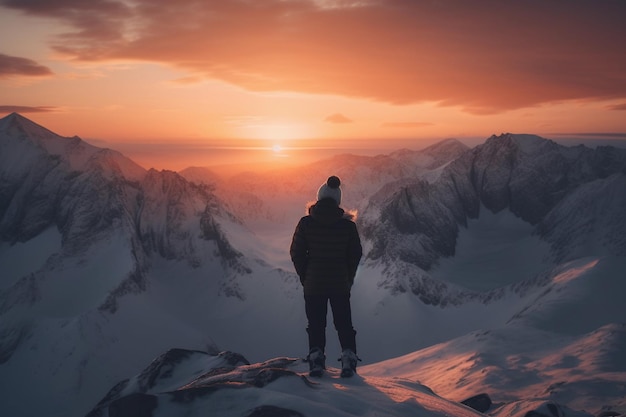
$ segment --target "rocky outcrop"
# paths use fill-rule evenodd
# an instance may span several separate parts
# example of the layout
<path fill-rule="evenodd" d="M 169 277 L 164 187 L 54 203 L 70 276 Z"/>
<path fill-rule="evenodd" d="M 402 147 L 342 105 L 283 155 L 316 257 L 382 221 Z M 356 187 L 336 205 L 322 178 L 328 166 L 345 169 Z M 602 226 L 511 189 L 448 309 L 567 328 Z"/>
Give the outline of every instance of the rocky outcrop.
<path fill-rule="evenodd" d="M 492 401 L 488 394 L 484 393 L 479 394 L 466 399 L 460 402 L 465 405 L 471 408 L 480 412 L 483 413 L 487 412 L 492 405 Z"/>
<path fill-rule="evenodd" d="M 136 377 L 118 383 L 96 406 L 87 417 L 112 416 L 150 416 L 164 398 L 169 403 L 187 404 L 196 400 L 205 398 L 221 390 L 261 388 L 281 378 L 292 377 L 302 380 L 307 384 L 312 383 L 289 367 L 301 359 L 279 358 L 251 365 L 242 355 L 231 352 L 223 352 L 216 354 L 180 349 L 172 349 L 157 358 Z M 276 415 L 295 416 L 300 415 L 293 411 L 268 405 L 251 410 L 249 416 L 275 415 L 266 413 L 273 411 L 282 413 Z M 197 369 L 191 380 L 181 383 L 176 377 L 180 378 L 179 369 Z"/>

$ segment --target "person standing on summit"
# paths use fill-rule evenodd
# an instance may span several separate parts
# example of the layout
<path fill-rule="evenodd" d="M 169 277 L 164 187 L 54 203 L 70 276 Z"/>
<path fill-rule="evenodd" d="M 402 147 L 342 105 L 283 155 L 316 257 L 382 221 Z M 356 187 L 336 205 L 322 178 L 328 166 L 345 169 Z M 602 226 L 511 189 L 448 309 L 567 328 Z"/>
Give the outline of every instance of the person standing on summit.
<path fill-rule="evenodd" d="M 357 363 L 356 332 L 353 328 L 350 301 L 350 294 L 362 253 L 362 246 L 353 216 L 340 208 L 341 200 L 340 178 L 332 175 L 318 190 L 316 203 L 309 207 L 307 216 L 301 218 L 296 227 L 290 248 L 290 256 L 304 289 L 305 309 L 308 322 L 307 328 L 309 347 L 308 362 L 311 376 L 322 376 L 325 366 L 326 324 L 328 302 L 331 306 L 334 325 L 337 331 L 341 347 L 342 377 L 350 377 L 355 373 Z"/>

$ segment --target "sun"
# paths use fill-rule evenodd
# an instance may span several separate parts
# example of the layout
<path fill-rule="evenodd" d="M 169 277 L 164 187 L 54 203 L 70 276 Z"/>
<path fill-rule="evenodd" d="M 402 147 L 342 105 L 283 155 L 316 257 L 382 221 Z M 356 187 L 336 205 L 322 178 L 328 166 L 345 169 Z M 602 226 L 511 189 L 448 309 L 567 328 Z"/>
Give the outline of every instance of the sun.
<path fill-rule="evenodd" d="M 277 154 L 281 153 L 283 149 L 281 145 L 277 144 L 274 144 L 272 147 L 272 151 L 276 154 Z"/>

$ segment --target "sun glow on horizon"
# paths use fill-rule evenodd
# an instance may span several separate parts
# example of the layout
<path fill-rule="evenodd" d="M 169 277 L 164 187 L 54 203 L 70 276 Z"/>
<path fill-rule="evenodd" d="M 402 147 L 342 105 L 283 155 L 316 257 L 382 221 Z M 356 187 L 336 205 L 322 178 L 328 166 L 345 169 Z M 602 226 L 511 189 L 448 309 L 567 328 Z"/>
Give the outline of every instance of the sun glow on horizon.
<path fill-rule="evenodd" d="M 580 7 L 557 6 L 536 2 L 532 8 L 513 2 L 493 10 L 458 0 L 455 7 L 441 8 L 428 1 L 402 2 L 390 9 L 383 2 L 314 0 L 305 8 L 302 3 L 267 0 L 269 6 L 233 1 L 196 3 L 192 1 L 163 5 L 161 13 L 152 13 L 147 0 L 137 0 L 133 13 L 102 3 L 77 2 L 70 16 L 62 7 L 36 2 L 9 2 L 0 7 L 0 39 L 6 40 L 0 51 L 0 117 L 16 111 L 60 135 L 94 140 L 141 158 L 143 164 L 168 169 L 215 160 L 231 162 L 239 146 L 247 156 L 254 142 L 260 157 L 292 163 L 337 151 L 383 152 L 404 147 L 419 149 L 445 138 L 481 140 L 503 132 L 545 134 L 552 132 L 626 132 L 626 77 L 615 76 L 626 63 L 620 37 L 625 4 L 614 2 L 602 9 L 581 0 Z M 532 24 L 511 27 L 506 22 L 522 13 Z M 87 30 L 93 12 L 103 13 L 98 30 Z M 473 40 L 460 48 L 456 34 L 470 31 Z M 183 31 L 170 23 L 173 15 L 182 22 L 194 22 Z M 354 44 L 353 39 L 369 39 L 369 43 Z M 493 33 L 498 33 L 502 42 L 492 42 Z M 317 28 L 326 25 L 323 37 Z"/>

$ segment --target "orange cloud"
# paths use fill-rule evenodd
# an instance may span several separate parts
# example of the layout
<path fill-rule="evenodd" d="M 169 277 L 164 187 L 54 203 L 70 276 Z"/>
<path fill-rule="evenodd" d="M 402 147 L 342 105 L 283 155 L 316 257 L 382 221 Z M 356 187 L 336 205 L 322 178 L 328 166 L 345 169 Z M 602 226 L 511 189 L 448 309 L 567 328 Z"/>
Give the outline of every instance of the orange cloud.
<path fill-rule="evenodd" d="M 354 121 L 339 113 L 335 113 L 325 118 L 326 123 L 327 122 L 339 124 L 347 123 L 351 123 Z"/>
<path fill-rule="evenodd" d="M 0 53 L 0 78 L 7 78 L 17 76 L 39 77 L 52 75 L 54 73 L 47 67 L 43 66 L 32 60 L 26 58 L 11 56 Z"/>
<path fill-rule="evenodd" d="M 175 84 L 185 85 L 196 84 L 202 82 L 204 79 L 202 77 L 194 76 L 188 76 L 186 77 L 179 78 L 171 81 Z"/>
<path fill-rule="evenodd" d="M 157 62 L 182 68 L 193 74 L 223 80 L 253 91 L 291 91 L 349 96 L 397 104 L 436 102 L 443 106 L 458 106 L 473 114 L 491 114 L 558 101 L 582 99 L 601 100 L 626 98 L 626 57 L 624 53 L 626 2 L 575 0 L 560 2 L 529 0 L 522 2 L 448 0 L 444 2 L 428 0 L 384 0 L 361 2 L 297 0 L 288 1 L 276 0 L 252 1 L 230 0 L 210 2 L 198 0 L 135 0 L 132 8 L 121 0 L 65 1 L 63 5 L 45 0 L 0 0 L 0 4 L 35 15 L 54 17 L 77 29 L 54 41 L 55 49 L 76 59 L 94 61 L 127 59 Z"/>

